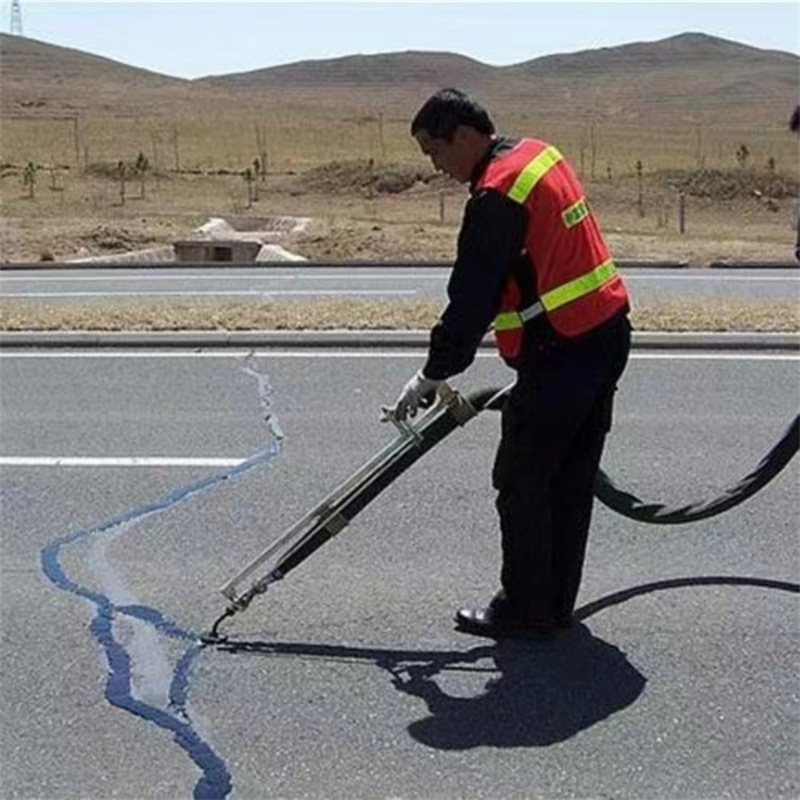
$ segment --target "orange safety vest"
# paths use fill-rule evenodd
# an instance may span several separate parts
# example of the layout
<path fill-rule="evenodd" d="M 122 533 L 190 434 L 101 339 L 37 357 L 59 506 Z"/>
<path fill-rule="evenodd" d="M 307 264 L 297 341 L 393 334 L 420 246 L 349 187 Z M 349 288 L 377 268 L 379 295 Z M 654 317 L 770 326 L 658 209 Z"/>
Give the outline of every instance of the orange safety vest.
<path fill-rule="evenodd" d="M 475 191 L 491 187 L 524 206 L 528 212 L 524 248 L 527 262 L 532 270 L 538 301 L 523 309 L 520 289 L 512 274 L 508 279 L 502 297 L 500 310 L 493 323 L 496 341 L 502 357 L 513 358 L 519 354 L 524 323 L 544 312 L 555 331 L 567 338 L 574 338 L 595 328 L 628 306 L 628 294 L 597 223 L 589 208 L 580 182 L 569 164 L 555 147 L 537 139 L 522 139 L 513 148 L 491 160 L 475 187 Z"/>

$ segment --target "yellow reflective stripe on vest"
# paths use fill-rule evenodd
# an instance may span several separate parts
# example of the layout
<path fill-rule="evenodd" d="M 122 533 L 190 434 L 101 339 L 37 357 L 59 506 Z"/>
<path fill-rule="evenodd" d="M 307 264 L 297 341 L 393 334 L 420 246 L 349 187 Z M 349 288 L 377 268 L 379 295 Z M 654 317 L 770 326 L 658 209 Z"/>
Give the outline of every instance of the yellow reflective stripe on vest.
<path fill-rule="evenodd" d="M 542 295 L 537 303 L 521 311 L 507 311 L 498 313 L 493 322 L 493 327 L 496 332 L 510 330 L 522 327 L 525 321 L 533 318 L 544 311 L 551 312 L 598 289 L 617 274 L 616 266 L 612 260 L 608 260 L 590 271 L 566 283 L 560 285 Z"/>
<path fill-rule="evenodd" d="M 547 311 L 552 311 L 597 289 L 616 275 L 616 268 L 613 260 L 608 260 L 592 270 L 578 277 L 547 292 L 541 296 L 540 301 Z"/>
<path fill-rule="evenodd" d="M 497 314 L 493 322 L 493 327 L 495 331 L 500 331 L 509 330 L 522 327 L 523 323 L 520 313 L 516 311 L 510 311 Z"/>
<path fill-rule="evenodd" d="M 562 212 L 562 218 L 566 227 L 571 228 L 588 216 L 589 212 L 585 197 L 579 198 L 579 200 Z"/>
<path fill-rule="evenodd" d="M 513 311 L 501 312 L 494 318 L 493 325 L 495 331 L 500 331 L 513 329 L 522 327 L 524 323 L 533 319 L 542 314 L 545 310 L 541 302 L 538 301 L 520 311 Z"/>
<path fill-rule="evenodd" d="M 519 203 L 524 203 L 539 180 L 563 158 L 560 152 L 553 146 L 548 146 L 523 168 L 508 191 L 507 196 Z"/>

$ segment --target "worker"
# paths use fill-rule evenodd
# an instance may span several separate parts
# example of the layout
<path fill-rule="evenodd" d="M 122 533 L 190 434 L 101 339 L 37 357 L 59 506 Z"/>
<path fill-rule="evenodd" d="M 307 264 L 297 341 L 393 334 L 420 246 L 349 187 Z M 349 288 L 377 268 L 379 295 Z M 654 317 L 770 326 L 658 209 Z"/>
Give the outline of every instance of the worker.
<path fill-rule="evenodd" d="M 492 326 L 500 356 L 517 374 L 501 413 L 501 435 L 492 474 L 501 534 L 500 589 L 484 608 L 462 608 L 455 613 L 458 630 L 496 638 L 512 636 L 550 636 L 571 624 L 582 571 L 593 500 L 593 488 L 611 419 L 614 393 L 631 349 L 628 294 L 576 174 L 559 149 L 539 139 L 498 136 L 487 111 L 460 89 L 442 89 L 428 99 L 411 122 L 411 134 L 434 167 L 470 187 L 457 244 L 457 256 L 447 284 L 448 303 L 431 330 L 426 361 L 403 388 L 394 405 L 383 409 L 384 416 L 404 420 L 429 403 L 440 382 L 466 370 L 487 330 Z"/>

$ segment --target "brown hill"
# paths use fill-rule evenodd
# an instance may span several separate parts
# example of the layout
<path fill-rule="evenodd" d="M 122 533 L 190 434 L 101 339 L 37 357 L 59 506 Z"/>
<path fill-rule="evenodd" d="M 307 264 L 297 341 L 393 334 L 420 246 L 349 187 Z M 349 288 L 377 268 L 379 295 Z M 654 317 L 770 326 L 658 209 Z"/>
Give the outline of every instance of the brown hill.
<path fill-rule="evenodd" d="M 198 82 L 229 86 L 244 86 L 252 88 L 287 88 L 299 86 L 366 86 L 399 84 L 448 85 L 480 84 L 491 79 L 498 69 L 458 54 L 430 52 L 406 51 L 407 52 L 370 55 L 356 55 L 324 60 L 313 60 L 229 75 L 204 78 Z"/>
<path fill-rule="evenodd" d="M 647 126 L 701 124 L 723 127 L 782 127 L 800 92 L 800 59 L 793 54 L 760 49 L 702 34 L 689 33 L 654 42 L 638 42 L 610 48 L 547 56 L 508 67 L 494 67 L 457 54 L 413 51 L 309 61 L 191 81 L 164 76 L 79 51 L 0 33 L 1 114 L 109 113 L 128 114 L 222 113 L 235 107 L 261 112 L 280 107 L 307 108 L 317 114 L 345 114 L 380 111 L 390 116 L 407 117 L 429 92 L 444 85 L 458 86 L 474 93 L 495 115 L 620 123 Z"/>
<path fill-rule="evenodd" d="M 800 58 L 789 53 L 760 49 L 699 33 L 687 33 L 654 42 L 641 42 L 577 53 L 547 56 L 507 68 L 506 77 L 515 85 L 527 84 L 535 89 L 535 99 L 550 108 L 566 105 L 584 111 L 583 115 L 617 122 L 700 123 L 729 128 L 784 124 L 800 93 Z"/>
<path fill-rule="evenodd" d="M 724 62 L 740 70 L 743 66 L 772 69 L 780 65 L 796 70 L 798 65 L 798 58 L 789 53 L 761 49 L 700 33 L 686 33 L 653 42 L 640 42 L 576 53 L 544 56 L 509 68 L 509 71 L 519 72 L 530 77 L 601 72 L 609 74 L 621 73 L 630 78 L 631 70 L 645 67 L 649 70 L 683 68 L 690 67 L 704 70 L 714 65 L 718 71 Z M 795 83 L 798 77 L 795 73 Z"/>
<path fill-rule="evenodd" d="M 63 47 L 20 36 L 0 34 L 0 56 L 5 90 L 11 89 L 14 82 L 24 79 L 33 81 L 104 80 L 129 84 L 138 83 L 142 85 L 159 86 L 168 83 L 183 83 L 180 79 L 168 77 L 151 71 L 126 65 L 111 59 L 87 53 L 76 49 Z"/>
<path fill-rule="evenodd" d="M 0 78 L 2 85 L 0 95 L 0 114 L 64 114 L 82 111 L 94 113 L 125 112 L 144 107 L 167 97 L 184 95 L 191 87 L 191 82 L 123 64 L 114 60 L 24 37 L 0 34 Z"/>

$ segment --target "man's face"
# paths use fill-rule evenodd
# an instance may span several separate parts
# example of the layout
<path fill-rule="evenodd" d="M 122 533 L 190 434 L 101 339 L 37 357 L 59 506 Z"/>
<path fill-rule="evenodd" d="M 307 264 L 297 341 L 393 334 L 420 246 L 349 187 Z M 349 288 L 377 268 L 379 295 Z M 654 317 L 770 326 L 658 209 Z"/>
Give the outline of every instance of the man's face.
<path fill-rule="evenodd" d="M 426 130 L 420 130 L 415 137 L 423 154 L 429 157 L 433 166 L 437 170 L 445 173 L 461 183 L 469 182 L 475 163 L 474 153 L 468 147 L 463 128 L 459 126 L 454 133 L 452 141 L 431 137 Z"/>

